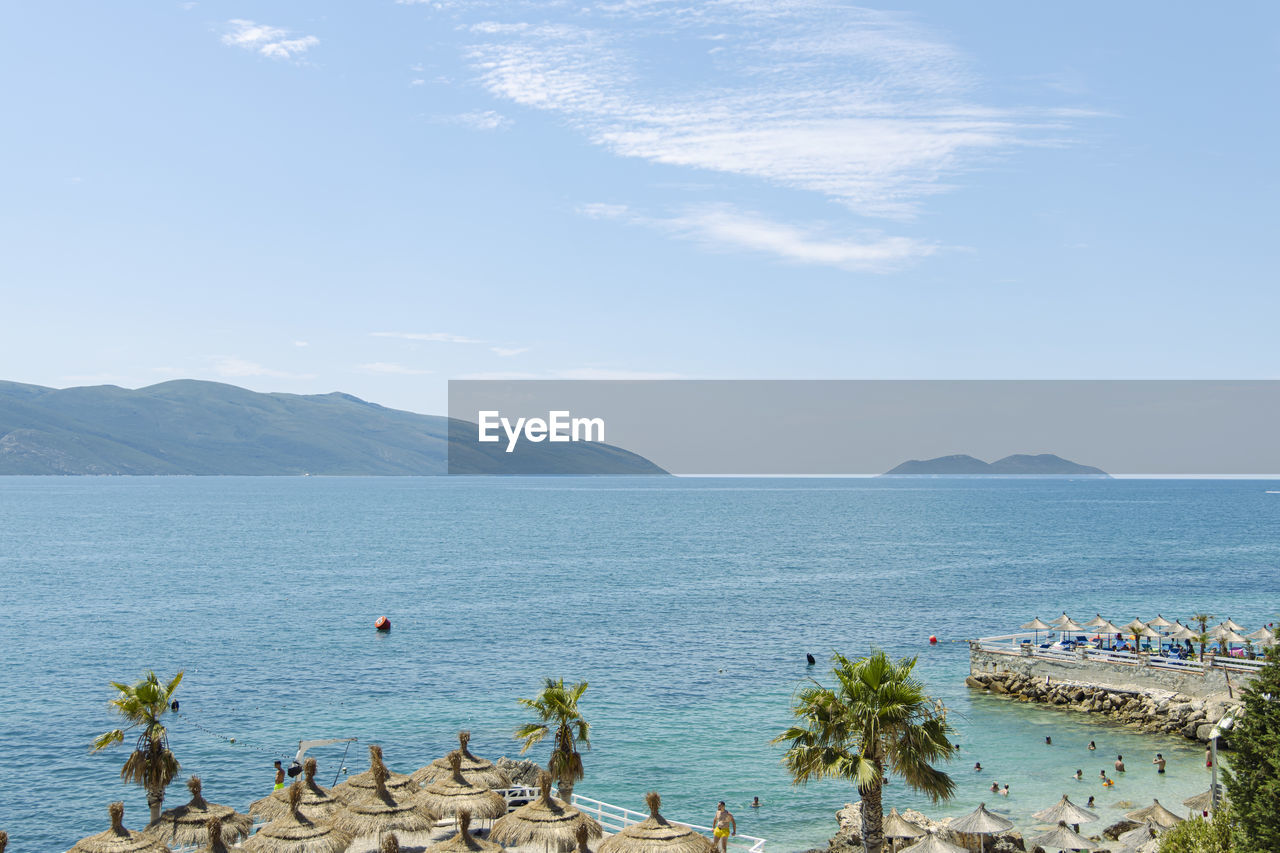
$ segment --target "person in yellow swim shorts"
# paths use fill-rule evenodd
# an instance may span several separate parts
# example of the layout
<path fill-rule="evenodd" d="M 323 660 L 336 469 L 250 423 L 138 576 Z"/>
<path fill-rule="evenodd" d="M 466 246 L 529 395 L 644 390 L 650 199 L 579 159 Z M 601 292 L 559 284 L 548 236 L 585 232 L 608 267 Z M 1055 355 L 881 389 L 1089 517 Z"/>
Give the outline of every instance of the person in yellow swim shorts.
<path fill-rule="evenodd" d="M 717 806 L 717 810 L 712 824 L 715 848 L 722 853 L 726 853 L 729 835 L 736 835 L 736 821 L 734 817 L 727 809 L 724 801 L 720 801 Z"/>

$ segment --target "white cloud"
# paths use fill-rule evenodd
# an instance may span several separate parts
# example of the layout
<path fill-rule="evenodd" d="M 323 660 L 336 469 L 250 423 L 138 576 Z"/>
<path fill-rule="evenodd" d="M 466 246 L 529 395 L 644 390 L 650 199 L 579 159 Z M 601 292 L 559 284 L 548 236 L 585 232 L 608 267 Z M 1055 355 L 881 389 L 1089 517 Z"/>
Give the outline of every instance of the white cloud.
<path fill-rule="evenodd" d="M 415 341 L 452 343 L 459 344 L 482 344 L 487 343 L 482 340 L 446 333 L 435 332 L 431 333 L 418 333 L 382 331 L 370 333 L 375 337 L 391 338 Z"/>
<path fill-rule="evenodd" d="M 256 23 L 246 19 L 233 19 L 227 22 L 228 31 L 221 37 L 224 44 L 253 51 L 265 57 L 276 59 L 293 59 L 300 56 L 319 43 L 319 39 L 311 35 L 293 37 L 289 30 Z"/>
<path fill-rule="evenodd" d="M 497 130 L 506 130 L 513 124 L 512 120 L 492 110 L 476 111 L 453 115 L 440 116 L 436 119 L 441 123 L 461 126 L 476 130 L 488 131 Z"/>
<path fill-rule="evenodd" d="M 494 346 L 489 349 L 500 357 L 512 357 L 529 351 L 529 347 L 512 347 Z"/>
<path fill-rule="evenodd" d="M 293 343 L 294 346 L 300 348 L 304 348 L 309 346 L 309 342 L 302 340 L 295 340 Z"/>
<path fill-rule="evenodd" d="M 270 368 L 244 359 L 233 357 L 222 357 L 214 359 L 211 370 L 214 374 L 224 377 L 251 377 L 256 376 L 291 379 L 310 379 L 315 378 L 315 374 L 300 374 Z"/>
<path fill-rule="evenodd" d="M 625 205 L 597 204 L 582 205 L 579 212 L 596 219 L 618 219 L 663 230 L 682 238 L 694 240 L 716 249 L 745 250 L 771 254 L 791 262 L 831 266 L 852 271 L 887 272 L 937 251 L 936 244 L 905 237 L 886 236 L 874 230 L 855 235 L 835 234 L 829 226 L 796 226 L 771 220 L 757 213 L 744 211 L 722 204 L 688 207 L 678 214 L 662 217 L 645 216 L 634 213 Z"/>
<path fill-rule="evenodd" d="M 556 3 L 542 4 L 540 21 L 472 21 L 466 30 L 474 37 L 465 54 L 484 88 L 492 95 L 525 107 L 555 113 L 596 143 L 620 155 L 663 164 L 760 179 L 776 185 L 819 193 L 861 215 L 902 218 L 914 215 L 925 197 L 950 189 L 957 178 L 1015 146 L 1035 142 L 1048 130 L 1060 131 L 1067 118 L 1044 110 L 1003 110 L 974 101 L 979 86 L 964 55 L 920 27 L 912 16 L 850 7 L 836 0 L 708 0 L 691 4 L 654 0 L 581 5 L 556 21 Z M 653 56 L 668 54 L 689 77 L 676 85 Z M 707 38 L 725 49 L 707 57 Z"/>
<path fill-rule="evenodd" d="M 389 362 L 374 362 L 359 365 L 360 369 L 366 372 L 384 374 L 407 375 L 424 375 L 429 374 L 433 371 L 413 368 L 401 364 Z"/>

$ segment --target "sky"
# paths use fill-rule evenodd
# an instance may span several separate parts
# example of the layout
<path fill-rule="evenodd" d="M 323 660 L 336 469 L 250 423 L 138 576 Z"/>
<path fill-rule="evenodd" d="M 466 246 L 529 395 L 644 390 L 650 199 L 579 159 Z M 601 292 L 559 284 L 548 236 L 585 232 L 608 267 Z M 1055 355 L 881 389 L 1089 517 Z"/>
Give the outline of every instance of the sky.
<path fill-rule="evenodd" d="M 364 0 L 360 2 L 41 2 L 8 3 L 0 38 L 4 130 L 0 140 L 0 378 L 59 387 L 100 384 L 140 387 L 176 378 L 214 379 L 262 391 L 345 392 L 414 412 L 444 413 L 447 380 L 463 378 L 1034 378 L 1280 378 L 1276 136 L 1280 120 L 1280 8 L 1273 4 L 940 2 L 857 6 L 833 0 Z"/>

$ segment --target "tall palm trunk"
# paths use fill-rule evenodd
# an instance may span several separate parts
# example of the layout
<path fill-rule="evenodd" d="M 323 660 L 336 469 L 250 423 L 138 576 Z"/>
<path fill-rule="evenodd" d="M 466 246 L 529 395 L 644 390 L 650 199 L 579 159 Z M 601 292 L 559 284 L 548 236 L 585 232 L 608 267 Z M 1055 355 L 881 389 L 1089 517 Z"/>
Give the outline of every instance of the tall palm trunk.
<path fill-rule="evenodd" d="M 560 798 L 566 802 L 571 804 L 575 783 L 572 778 L 558 780 L 557 786 Z"/>
<path fill-rule="evenodd" d="M 876 780 L 860 793 L 862 807 L 861 812 L 864 848 L 869 853 L 882 853 L 884 841 L 883 830 L 883 805 L 882 801 L 883 771 L 880 760 L 874 760 Z"/>
<path fill-rule="evenodd" d="M 150 819 L 152 823 L 160 819 L 164 797 L 164 791 L 163 787 L 149 787 L 147 790 L 147 799 L 150 812 Z"/>

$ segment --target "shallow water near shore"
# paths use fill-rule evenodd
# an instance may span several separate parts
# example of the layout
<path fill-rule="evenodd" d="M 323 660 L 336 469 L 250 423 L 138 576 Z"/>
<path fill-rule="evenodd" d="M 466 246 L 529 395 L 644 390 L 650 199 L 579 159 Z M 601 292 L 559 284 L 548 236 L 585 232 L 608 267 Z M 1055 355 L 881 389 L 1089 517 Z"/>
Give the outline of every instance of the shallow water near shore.
<path fill-rule="evenodd" d="M 110 681 L 186 669 L 170 740 L 186 774 L 201 774 L 207 798 L 241 808 L 270 790 L 273 758 L 291 755 L 300 738 L 359 737 L 345 761 L 352 773 L 365 768 L 367 743 L 382 742 L 391 768 L 406 773 L 451 749 L 458 728 L 471 728 L 475 753 L 492 758 L 517 751 L 510 734 L 523 718 L 514 698 L 533 695 L 546 674 L 592 682 L 582 705 L 594 727 L 582 794 L 641 809 L 644 791 L 659 790 L 668 816 L 706 824 L 718 799 L 728 800 L 743 833 L 765 837 L 778 852 L 823 845 L 835 829 L 834 812 L 857 793 L 836 781 L 793 788 L 769 739 L 788 724 L 790 694 L 806 675 L 820 676 L 832 648 L 856 655 L 875 645 L 920 659 L 918 672 L 952 710 L 962 743 L 954 802 L 937 807 L 892 781 L 884 803 L 937 816 L 969 812 L 980 800 L 1020 822 L 1066 793 L 1081 804 L 1093 793 L 1106 823 L 1155 796 L 1179 814 L 1182 799 L 1209 787 L 1201 746 L 967 690 L 967 638 L 1006 632 L 1035 615 L 1183 618 L 1202 609 L 1253 628 L 1272 620 L 1280 578 L 1280 501 L 1270 481 L 1106 481 L 316 478 L 38 478 L 0 477 L 0 662 L 8 683 L 0 695 L 0 823 L 14 852 L 59 850 L 106 825 L 106 802 L 123 798 L 129 827 L 146 823 L 145 797 L 117 779 L 125 747 L 89 755 L 91 738 L 116 724 L 106 711 Z M 338 773 L 342 748 L 314 750 L 325 785 Z M 1104 792 L 1096 777 L 1122 753 L 1129 770 Z M 373 632 L 379 614 L 394 620 L 390 635 Z M 1149 762 L 1158 750 L 1170 761 L 1161 777 Z M 987 790 L 994 779 L 1011 786 L 1008 799 Z M 167 804 L 185 802 L 185 788 L 173 786 Z"/>

